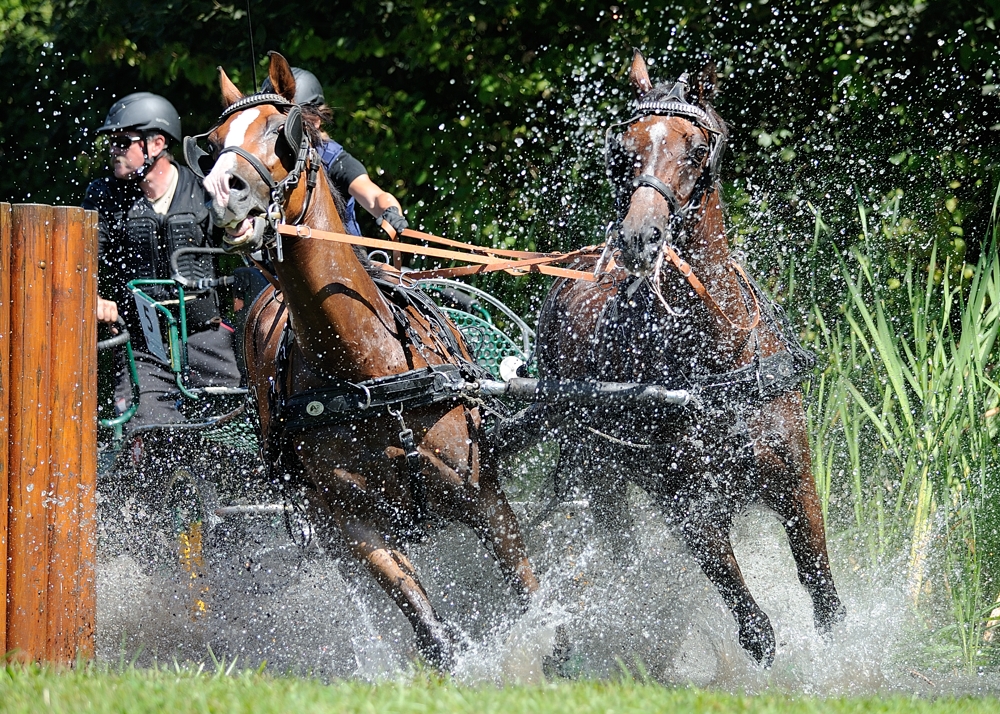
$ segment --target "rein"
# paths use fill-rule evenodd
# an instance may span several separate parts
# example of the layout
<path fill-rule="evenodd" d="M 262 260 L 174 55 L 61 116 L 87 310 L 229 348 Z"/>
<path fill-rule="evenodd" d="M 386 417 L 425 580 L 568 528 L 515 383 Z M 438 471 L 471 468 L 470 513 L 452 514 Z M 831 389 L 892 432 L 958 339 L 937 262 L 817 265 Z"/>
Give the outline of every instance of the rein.
<path fill-rule="evenodd" d="M 740 325 L 729 318 L 705 286 L 695 274 L 690 265 L 680 257 L 672 247 L 665 246 L 664 255 L 686 280 L 704 302 L 714 309 L 719 316 L 734 329 L 741 331 L 751 331 L 757 327 L 761 318 L 761 310 L 756 292 L 752 288 L 751 280 L 741 265 L 733 259 L 729 259 L 729 269 L 742 279 L 752 298 L 754 306 L 753 318 L 748 326 Z"/>
<path fill-rule="evenodd" d="M 588 247 L 568 253 L 556 254 L 538 254 L 524 253 L 535 257 L 516 259 L 497 257 L 487 254 L 493 250 L 480 247 L 474 253 L 471 247 L 462 245 L 468 252 L 461 252 L 430 247 L 416 246 L 398 242 L 324 231 L 301 225 L 279 224 L 276 228 L 277 235 L 319 240 L 411 254 L 468 262 L 475 265 L 447 269 L 409 272 L 403 276 L 413 280 L 429 277 L 445 277 L 488 273 L 502 270 L 515 275 L 536 273 L 594 282 L 598 279 L 591 272 L 555 267 L 550 263 L 567 261 L 580 256 L 594 254 L 596 247 Z M 416 237 L 429 242 L 440 242 L 448 240 L 415 231 L 405 230 L 404 235 L 412 234 Z M 508 256 L 518 251 L 495 251 Z"/>

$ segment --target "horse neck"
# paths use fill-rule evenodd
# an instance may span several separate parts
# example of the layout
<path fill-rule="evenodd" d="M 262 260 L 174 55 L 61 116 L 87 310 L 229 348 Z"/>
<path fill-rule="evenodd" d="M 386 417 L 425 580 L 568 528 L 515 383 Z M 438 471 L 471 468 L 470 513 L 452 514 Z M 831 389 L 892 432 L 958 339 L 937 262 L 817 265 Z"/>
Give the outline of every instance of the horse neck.
<path fill-rule="evenodd" d="M 729 262 L 731 255 L 725 231 L 724 216 L 718 188 L 707 196 L 701 218 L 690 229 L 688 240 L 683 250 L 683 256 L 696 272 L 701 280 L 716 283 L 729 273 Z"/>
<path fill-rule="evenodd" d="M 349 245 L 304 237 L 282 236 L 283 261 L 272 261 L 290 317 L 296 343 L 306 361 L 323 374 L 351 380 L 358 380 L 405 371 L 407 367 L 405 352 L 397 336 L 393 315 L 377 286 Z M 344 228 L 336 209 L 324 171 L 319 171 L 319 179 L 306 212 L 297 223 L 315 229 L 343 234 Z M 289 214 L 296 215 L 305 199 L 305 181 L 300 181 L 299 187 L 288 200 Z"/>

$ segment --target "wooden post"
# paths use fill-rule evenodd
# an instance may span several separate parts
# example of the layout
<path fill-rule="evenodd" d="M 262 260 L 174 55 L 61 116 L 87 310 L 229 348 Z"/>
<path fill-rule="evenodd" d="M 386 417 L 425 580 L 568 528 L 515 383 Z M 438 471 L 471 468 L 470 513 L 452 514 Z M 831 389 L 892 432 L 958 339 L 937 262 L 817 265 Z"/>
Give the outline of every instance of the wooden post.
<path fill-rule="evenodd" d="M 81 598 L 85 591 L 84 582 L 93 580 L 92 557 L 86 562 L 82 546 L 89 538 L 93 519 L 84 517 L 94 496 L 89 474 L 96 472 L 96 444 L 89 444 L 85 434 L 94 433 L 93 423 L 96 418 L 96 399 L 93 373 L 96 350 L 96 335 L 92 320 L 81 319 L 85 315 L 96 315 L 96 291 L 86 262 L 87 246 L 84 238 L 86 217 L 82 208 L 54 208 L 54 226 L 50 267 L 52 296 L 51 329 L 49 334 L 51 386 L 49 405 L 51 414 L 50 461 L 51 469 L 46 497 L 49 535 L 48 544 L 49 562 L 46 608 L 48 615 L 46 660 L 71 664 L 78 654 L 88 655 L 87 647 L 80 642 L 81 633 L 92 631 L 92 619 L 84 614 Z"/>
<path fill-rule="evenodd" d="M 5 508 L 0 520 L 7 533 L 3 556 L 6 581 L 0 591 L 6 595 L 5 620 L 0 620 L 0 651 L 16 650 L 18 659 L 66 664 L 93 655 L 96 457 L 96 214 L 78 208 L 17 205 L 0 209 L 0 434 L 4 448 L 0 485 Z"/>
<path fill-rule="evenodd" d="M 48 545 L 46 498 L 49 482 L 50 351 L 48 341 L 51 310 L 50 249 L 54 218 L 51 207 L 31 204 L 13 206 L 11 290 L 11 374 L 14 378 L 10 386 L 9 408 L 11 417 L 9 450 L 8 587 L 7 648 L 18 650 L 18 658 L 30 662 L 46 652 Z"/>
<path fill-rule="evenodd" d="M 10 327 L 10 268 L 11 240 L 11 206 L 7 203 L 0 203 L 0 510 L 0 574 L 0 655 L 6 653 L 7 605 L 7 522 L 9 509 L 8 504 L 8 457 L 9 419 L 8 415 L 9 385 Z"/>
<path fill-rule="evenodd" d="M 79 594 L 77 614 L 76 657 L 93 658 L 96 619 L 96 549 L 98 528 L 96 500 L 97 492 L 97 429 L 98 407 L 97 374 L 98 368 L 97 353 L 98 241 L 98 212 L 84 211 L 85 225 L 83 237 L 82 269 L 79 276 L 82 281 L 81 302 L 83 312 L 79 319 L 81 330 L 79 337 L 83 355 L 80 407 L 82 434 L 80 449 L 83 456 L 80 479 L 81 511 L 79 525 L 80 568 L 78 572 Z"/>

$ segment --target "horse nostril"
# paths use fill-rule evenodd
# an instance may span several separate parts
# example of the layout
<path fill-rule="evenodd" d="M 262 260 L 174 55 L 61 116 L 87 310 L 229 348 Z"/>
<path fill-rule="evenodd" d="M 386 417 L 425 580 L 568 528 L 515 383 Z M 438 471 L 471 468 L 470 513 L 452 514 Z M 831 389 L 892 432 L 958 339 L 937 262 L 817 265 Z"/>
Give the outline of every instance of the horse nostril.
<path fill-rule="evenodd" d="M 231 174 L 229 182 L 230 190 L 234 192 L 243 192 L 247 190 L 248 186 L 245 181 L 235 174 Z"/>

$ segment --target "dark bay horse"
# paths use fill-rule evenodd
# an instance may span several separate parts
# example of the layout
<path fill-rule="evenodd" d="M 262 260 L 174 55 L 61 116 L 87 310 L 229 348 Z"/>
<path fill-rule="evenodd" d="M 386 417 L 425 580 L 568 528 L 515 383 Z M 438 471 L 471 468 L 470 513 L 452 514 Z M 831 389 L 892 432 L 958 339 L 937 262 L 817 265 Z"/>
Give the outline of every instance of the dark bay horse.
<path fill-rule="evenodd" d="M 190 138 L 184 141 L 187 161 L 202 168 L 215 222 L 226 228 L 228 244 L 240 251 L 264 250 L 278 289 L 269 288 L 255 301 L 248 316 L 245 337 L 249 386 L 257 404 L 265 453 L 279 479 L 289 478 L 305 489 L 307 509 L 334 550 L 363 565 L 410 620 L 421 655 L 437 666 L 449 667 L 456 647 L 455 636 L 435 613 L 404 548 L 407 542 L 423 533 L 422 524 L 435 515 L 473 528 L 525 605 L 538 585 L 527 558 L 514 514 L 500 487 L 496 470 L 480 453 L 481 415 L 478 407 L 457 397 L 454 387 L 475 366 L 459 334 L 442 316 L 388 276 L 362 263 L 350 246 L 310 238 L 306 227 L 343 233 L 337 207 L 298 107 L 293 104 L 296 82 L 284 57 L 272 52 L 269 73 L 274 93 L 244 96 L 220 69 L 220 82 L 225 109 L 218 123 L 206 136 L 215 156 L 206 156 Z M 282 237 L 274 231 L 277 222 L 303 226 L 300 236 Z"/>
<path fill-rule="evenodd" d="M 813 358 L 796 343 L 780 311 L 730 256 L 716 176 L 727 136 L 725 126 L 710 104 L 715 92 L 715 67 L 706 67 L 689 88 L 685 75 L 675 84 L 652 86 L 643 57 L 636 51 L 629 77 L 638 97 L 632 118 L 608 131 L 608 168 L 615 192 L 617 216 L 608 241 L 618 262 L 596 268 L 605 275 L 599 283 L 563 280 L 556 282 L 541 309 L 537 334 L 537 359 L 544 377 L 662 384 L 699 393 L 701 405 L 656 411 L 579 407 L 570 413 L 541 405 L 532 406 L 529 422 L 557 424 L 563 489 L 576 487 L 589 496 L 596 522 L 605 526 L 617 551 L 628 547 L 629 518 L 625 489 L 629 480 L 642 488 L 659 504 L 669 525 L 684 541 L 735 616 L 741 645 L 759 662 L 769 667 L 775 655 L 775 639 L 769 620 L 748 591 L 730 543 L 732 517 L 750 502 L 761 501 L 779 515 L 789 539 L 800 579 L 812 598 L 816 628 L 825 633 L 845 615 L 830 572 L 821 511 L 813 479 L 799 380 Z"/>

